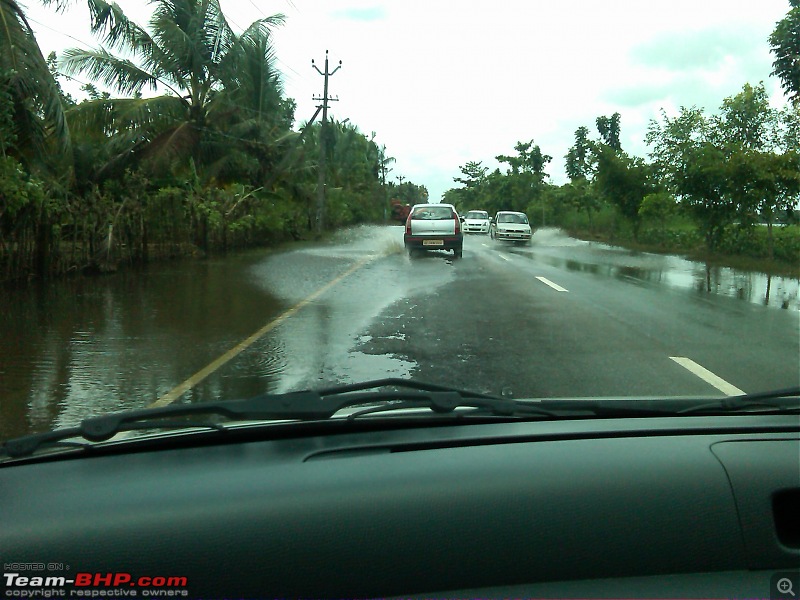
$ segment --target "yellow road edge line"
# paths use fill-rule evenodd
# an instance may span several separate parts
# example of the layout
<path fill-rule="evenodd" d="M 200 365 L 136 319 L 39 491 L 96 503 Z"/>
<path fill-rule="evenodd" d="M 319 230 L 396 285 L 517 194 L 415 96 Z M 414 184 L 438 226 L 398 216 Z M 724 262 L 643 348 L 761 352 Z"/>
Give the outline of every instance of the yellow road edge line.
<path fill-rule="evenodd" d="M 323 286 L 287 310 L 254 333 L 236 345 L 152 403 L 145 408 L 153 408 L 166 406 L 172 403 L 185 393 L 246 349 L 267 333 L 279 325 L 315 299 L 347 277 L 376 258 L 377 257 L 368 257 L 358 262 Z"/>

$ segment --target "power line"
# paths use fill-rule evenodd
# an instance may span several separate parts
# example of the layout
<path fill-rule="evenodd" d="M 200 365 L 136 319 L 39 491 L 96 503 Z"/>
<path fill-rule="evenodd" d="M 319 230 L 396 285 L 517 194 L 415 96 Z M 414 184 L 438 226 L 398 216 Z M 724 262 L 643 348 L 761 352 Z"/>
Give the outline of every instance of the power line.
<path fill-rule="evenodd" d="M 261 13 L 264 18 L 268 18 L 267 16 L 261 9 L 253 0 L 249 0 L 250 4 L 254 7 Z"/>
<path fill-rule="evenodd" d="M 93 49 L 97 47 L 89 43 L 74 36 L 52 27 L 33 18 L 29 17 L 28 16 L 27 20 L 38 25 L 58 34 L 62 35 L 75 41 L 89 49 Z"/>

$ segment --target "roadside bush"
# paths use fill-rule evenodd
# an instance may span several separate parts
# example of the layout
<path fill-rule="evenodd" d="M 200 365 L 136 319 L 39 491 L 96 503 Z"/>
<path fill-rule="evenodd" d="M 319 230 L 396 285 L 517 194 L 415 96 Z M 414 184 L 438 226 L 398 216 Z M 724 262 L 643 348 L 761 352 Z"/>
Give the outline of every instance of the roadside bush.
<path fill-rule="evenodd" d="M 640 242 L 644 244 L 656 246 L 663 250 L 675 252 L 688 252 L 694 250 L 703 245 L 703 241 L 699 233 L 694 229 L 681 229 L 656 227 L 644 229 L 640 232 Z"/>
<path fill-rule="evenodd" d="M 774 251 L 775 259 L 787 262 L 796 265 L 800 265 L 800 226 L 796 225 L 782 227 L 777 227 L 773 229 L 774 237 Z"/>

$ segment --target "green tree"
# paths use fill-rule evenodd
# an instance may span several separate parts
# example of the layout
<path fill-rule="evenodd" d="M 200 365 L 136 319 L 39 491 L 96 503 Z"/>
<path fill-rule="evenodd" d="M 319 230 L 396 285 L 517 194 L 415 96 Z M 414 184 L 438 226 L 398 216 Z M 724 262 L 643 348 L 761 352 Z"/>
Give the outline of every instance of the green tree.
<path fill-rule="evenodd" d="M 476 208 L 482 205 L 483 195 L 483 190 L 487 176 L 488 168 L 482 165 L 482 161 L 471 161 L 459 167 L 463 177 L 455 177 L 454 182 L 463 184 L 462 201 L 464 206 L 468 205 L 472 208 Z"/>
<path fill-rule="evenodd" d="M 718 116 L 706 118 L 700 109 L 684 107 L 676 118 L 669 118 L 662 113 L 662 121 L 651 121 L 646 142 L 654 147 L 651 156 L 664 185 L 679 198 L 681 208 L 696 221 L 710 251 L 717 248 L 727 227 L 738 221 L 739 236 L 752 235 L 752 228 L 760 218 L 768 223 L 769 249 L 773 246 L 772 224 L 779 215 L 791 209 L 797 199 L 797 139 L 798 123 L 796 110 L 778 111 L 771 109 L 764 85 L 755 86 L 745 85 L 740 93 L 723 100 Z"/>
<path fill-rule="evenodd" d="M 758 86 L 744 85 L 740 92 L 723 100 L 718 117 L 713 117 L 711 125 L 715 141 L 728 148 L 761 151 L 773 149 L 779 142 L 780 112 L 769 105 L 769 98 L 762 81 Z"/>
<path fill-rule="evenodd" d="M 617 206 L 620 212 L 632 225 L 634 238 L 638 240 L 641 221 L 640 209 L 644 198 L 653 191 L 653 186 L 650 180 L 650 167 L 641 158 L 628 156 L 608 145 L 602 145 L 597 154 L 598 165 L 595 181 L 595 189 L 611 204 Z"/>
<path fill-rule="evenodd" d="M 495 157 L 498 162 L 509 164 L 511 175 L 517 175 L 525 173 L 533 175 L 534 180 L 541 182 L 547 176 L 544 170 L 547 164 L 552 161 L 552 157 L 542 153 L 541 148 L 532 141 L 526 142 L 517 142 L 514 148 L 517 152 L 517 156 L 510 156 L 500 155 Z"/>
<path fill-rule="evenodd" d="M 677 206 L 675 197 L 671 194 L 667 192 L 655 192 L 644 196 L 639 210 L 639 214 L 642 219 L 648 219 L 656 221 L 658 225 L 658 230 L 662 235 L 666 230 L 667 220 L 677 213 Z"/>
<path fill-rule="evenodd" d="M 682 172 L 676 175 L 677 188 L 682 195 L 681 204 L 684 211 L 694 218 L 706 243 L 708 250 L 713 251 L 717 249 L 725 230 L 736 218 L 739 212 L 729 192 L 731 171 L 724 152 L 718 147 L 709 142 L 689 150 L 686 154 L 686 163 Z"/>
<path fill-rule="evenodd" d="M 418 204 L 423 204 L 429 202 L 429 194 L 427 188 L 423 185 L 419 185 L 405 180 L 403 183 L 398 185 L 393 188 L 392 193 L 393 198 L 400 200 L 402 204 L 407 204 L 411 206 Z"/>
<path fill-rule="evenodd" d="M 619 113 L 615 112 L 611 117 L 601 116 L 596 118 L 596 126 L 604 144 L 610 147 L 617 152 L 621 150 L 620 133 L 620 122 L 621 118 Z"/>
<path fill-rule="evenodd" d="M 566 173 L 570 178 L 573 183 L 581 179 L 590 179 L 592 173 L 591 158 L 593 150 L 593 143 L 588 138 L 589 131 L 587 127 L 581 126 L 575 132 L 575 142 L 565 156 L 565 167 Z"/>
<path fill-rule="evenodd" d="M 800 102 L 800 0 L 789 0 L 791 7 L 787 14 L 776 26 L 769 39 L 771 50 L 775 57 L 772 74 L 781 79 L 783 89 L 795 103 Z"/>
<path fill-rule="evenodd" d="M 62 104 L 60 89 L 51 72 L 47 61 L 43 55 L 21 5 L 15 0 L 1 0 L 0 5 L 0 97 L 0 111 L 6 113 L 5 122 L 0 124 L 0 144 L 4 153 L 15 157 L 29 169 L 51 165 L 66 154 L 70 147 L 70 136 Z M 7 120 L 9 108 L 13 116 L 10 126 Z"/>
<path fill-rule="evenodd" d="M 682 107 L 678 116 L 670 118 L 663 111 L 661 120 L 651 120 L 645 141 L 654 148 L 650 154 L 653 164 L 662 184 L 679 199 L 681 209 L 695 221 L 709 251 L 716 250 L 726 227 L 733 223 L 737 215 L 737 207 L 730 195 L 729 172 L 724 149 L 712 140 L 719 138 L 701 109 Z"/>
<path fill-rule="evenodd" d="M 452 204 L 460 214 L 462 214 L 470 209 L 464 201 L 463 192 L 465 191 L 461 188 L 450 188 L 443 193 L 441 203 Z"/>
<path fill-rule="evenodd" d="M 561 187 L 561 198 L 576 209 L 580 213 L 582 212 L 586 214 L 589 228 L 593 230 L 594 226 L 593 217 L 595 213 L 599 212 L 603 205 L 594 188 L 586 179 L 579 179 Z"/>
<path fill-rule="evenodd" d="M 645 140 L 647 144 L 653 147 L 650 156 L 659 179 L 666 184 L 675 186 L 677 176 L 683 169 L 687 162 L 689 154 L 694 152 L 699 146 L 709 141 L 710 135 L 710 127 L 702 109 L 695 107 L 681 107 L 679 114 L 671 119 L 662 109 L 660 120 L 652 119 L 649 124 Z"/>
<path fill-rule="evenodd" d="M 774 237 L 773 226 L 779 215 L 784 214 L 795 206 L 800 195 L 800 154 L 796 149 L 781 153 L 769 152 L 741 151 L 732 154 L 727 160 L 728 180 L 731 195 L 739 205 L 738 213 L 743 225 L 751 226 L 759 219 L 767 224 L 768 254 L 769 258 L 774 258 Z"/>
<path fill-rule="evenodd" d="M 93 30 L 110 49 L 87 50 L 76 48 L 65 51 L 61 65 L 69 74 L 83 73 L 128 98 L 104 98 L 82 103 L 73 109 L 75 126 L 102 131 L 108 136 L 111 164 L 121 168 L 134 159 L 149 159 L 153 166 L 173 165 L 184 169 L 213 163 L 219 159 L 221 143 L 227 139 L 229 147 L 240 141 L 237 137 L 223 135 L 218 123 L 229 121 L 232 113 L 246 113 L 249 119 L 261 109 L 275 108 L 279 91 L 265 93 L 264 87 L 275 86 L 277 79 L 268 58 L 272 56 L 270 29 L 284 20 L 281 15 L 256 20 L 238 37 L 230 27 L 217 0 L 153 0 L 154 11 L 149 24 L 151 33 L 129 19 L 118 5 L 99 0 L 88 0 Z M 134 97 L 147 88 L 162 93 L 152 97 Z M 250 85 L 246 82 L 261 77 L 259 84 Z M 253 58 L 263 61 L 253 69 Z"/>
<path fill-rule="evenodd" d="M 544 168 L 552 161 L 552 157 L 543 153 L 540 147 L 532 140 L 528 142 L 518 142 L 514 147 L 518 154 L 509 156 L 501 155 L 495 157 L 498 162 L 505 163 L 509 165 L 503 187 L 501 198 L 505 199 L 507 205 L 503 208 L 520 211 L 527 210 L 528 205 L 534 201 L 542 202 L 542 194 L 547 176 Z M 491 196 L 498 197 L 498 193 Z"/>

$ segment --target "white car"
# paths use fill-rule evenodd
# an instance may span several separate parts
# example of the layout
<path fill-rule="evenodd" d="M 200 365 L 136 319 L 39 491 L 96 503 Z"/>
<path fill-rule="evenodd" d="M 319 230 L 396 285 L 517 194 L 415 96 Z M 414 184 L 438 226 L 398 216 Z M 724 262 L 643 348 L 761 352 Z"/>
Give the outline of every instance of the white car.
<path fill-rule="evenodd" d="M 462 219 L 464 233 L 475 233 L 488 234 L 490 230 L 490 218 L 487 211 L 479 210 L 470 210 Z"/>
<path fill-rule="evenodd" d="M 526 214 L 521 212 L 505 211 L 500 211 L 495 216 L 491 223 L 490 232 L 491 239 L 525 242 L 530 244 L 532 234 L 532 230 Z"/>

